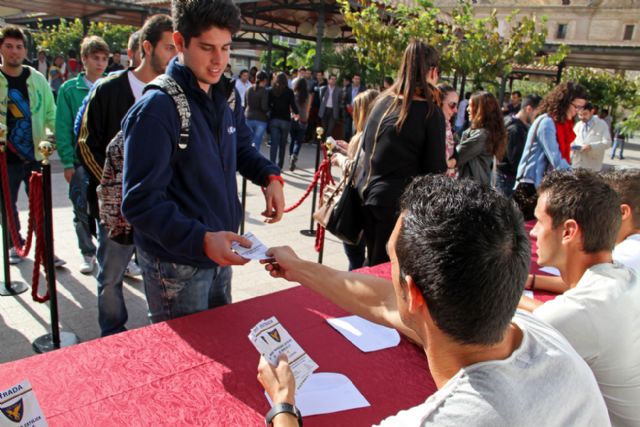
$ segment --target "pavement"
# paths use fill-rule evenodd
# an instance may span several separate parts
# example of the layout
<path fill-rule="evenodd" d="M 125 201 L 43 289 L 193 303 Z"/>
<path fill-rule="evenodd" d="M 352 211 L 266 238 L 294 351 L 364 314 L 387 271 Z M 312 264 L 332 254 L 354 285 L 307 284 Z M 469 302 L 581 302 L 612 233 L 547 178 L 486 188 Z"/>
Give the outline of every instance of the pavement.
<path fill-rule="evenodd" d="M 62 167 L 54 155 L 52 162 L 52 183 L 54 234 L 56 255 L 68 262 L 64 267 L 56 269 L 60 330 L 74 333 L 82 343 L 101 337 L 97 320 L 96 270 L 93 275 L 82 275 L 79 270 L 82 261 L 73 225 L 72 207 L 67 195 L 68 188 L 62 173 Z M 32 343 L 35 339 L 51 332 L 49 303 L 41 304 L 32 300 L 31 290 L 17 296 L 0 297 L 0 363 L 11 361 L 34 355 Z M 290 245 L 303 259 L 316 260 L 318 256 L 314 249 L 315 238 L 304 236 L 299 232 L 310 228 L 311 196 L 297 209 L 285 215 L 281 222 L 274 224 L 265 224 L 260 214 L 265 208 L 264 199 L 260 189 L 249 182 L 247 196 L 247 207 L 245 232 L 252 232 L 267 246 Z M 297 285 L 271 278 L 259 263 L 253 261 L 243 266 L 233 268 L 232 297 L 235 302 L 271 293 Z M 289 172 L 287 161 L 284 170 L 286 206 L 290 206 L 301 197 L 313 177 L 315 156 L 315 145 L 305 144 L 302 148 L 297 171 Z M 134 329 L 148 325 L 147 310 L 142 279 L 125 278 L 124 295 L 129 315 L 127 329 Z M 345 270 L 348 264 L 341 242 L 327 232 L 324 251 L 323 264 Z M 624 160 L 605 158 L 605 168 L 640 168 L 640 138 L 626 144 Z M 30 286 L 32 282 L 33 252 L 30 257 L 10 269 L 12 280 L 25 282 Z M 21 191 L 18 206 L 21 223 L 27 225 L 28 209 L 26 194 Z M 40 293 L 44 293 L 45 277 L 40 273 Z M 268 148 L 264 143 L 261 152 L 268 156 Z M 339 169 L 333 168 L 334 177 L 339 177 Z M 3 271 L 2 259 L 0 255 L 0 275 Z M 241 177 L 237 187 L 241 189 Z"/>

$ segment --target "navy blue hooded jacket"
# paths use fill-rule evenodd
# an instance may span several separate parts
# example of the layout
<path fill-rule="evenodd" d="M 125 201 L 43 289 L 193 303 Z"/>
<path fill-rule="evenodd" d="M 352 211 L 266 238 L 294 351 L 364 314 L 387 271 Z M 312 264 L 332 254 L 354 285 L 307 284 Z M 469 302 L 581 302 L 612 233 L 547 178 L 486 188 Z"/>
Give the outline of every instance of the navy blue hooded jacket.
<path fill-rule="evenodd" d="M 189 144 L 186 149 L 178 149 L 180 120 L 176 107 L 170 96 L 160 90 L 149 90 L 129 111 L 122 124 L 124 134 L 123 215 L 134 226 L 134 241 L 136 246 L 164 261 L 212 269 L 216 264 L 205 255 L 203 246 L 205 231 L 237 231 L 241 218 L 241 206 L 237 195 L 236 170 L 257 185 L 267 185 L 269 175 L 279 175 L 280 169 L 261 155 L 251 144 L 252 134 L 245 122 L 243 111 L 238 101 L 234 112 L 230 109 L 224 93 L 214 86 L 210 96 L 200 88 L 193 73 L 174 58 L 166 71 L 183 89 L 189 101 L 191 116 Z"/>

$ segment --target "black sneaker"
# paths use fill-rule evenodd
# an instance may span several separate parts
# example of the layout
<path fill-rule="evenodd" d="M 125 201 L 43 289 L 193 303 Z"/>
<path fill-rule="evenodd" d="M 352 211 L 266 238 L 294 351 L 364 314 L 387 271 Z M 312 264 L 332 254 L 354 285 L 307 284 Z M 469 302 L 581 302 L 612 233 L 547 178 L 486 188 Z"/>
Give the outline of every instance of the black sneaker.
<path fill-rule="evenodd" d="M 21 263 L 24 259 L 18 255 L 16 249 L 12 247 L 9 252 L 9 264 L 11 265 L 15 265 Z"/>
<path fill-rule="evenodd" d="M 292 172 L 295 170 L 297 161 L 297 155 L 294 154 L 290 156 L 290 171 Z"/>

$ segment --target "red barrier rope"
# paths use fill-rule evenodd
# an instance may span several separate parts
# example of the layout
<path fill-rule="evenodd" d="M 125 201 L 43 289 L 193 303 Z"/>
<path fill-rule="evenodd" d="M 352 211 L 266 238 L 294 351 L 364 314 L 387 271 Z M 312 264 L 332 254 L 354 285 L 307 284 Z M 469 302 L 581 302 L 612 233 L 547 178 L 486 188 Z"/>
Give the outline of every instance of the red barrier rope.
<path fill-rule="evenodd" d="M 45 259 L 44 218 L 43 195 L 42 174 L 37 172 L 33 172 L 29 181 L 29 222 L 26 241 L 23 247 L 21 244 L 20 237 L 16 225 L 11 202 L 6 157 L 6 152 L 0 150 L 0 178 L 4 200 L 8 226 L 12 242 L 17 254 L 21 257 L 26 257 L 30 250 L 35 228 L 36 244 L 32 280 L 32 297 L 34 301 L 42 303 L 48 301 L 50 297 L 48 290 L 44 296 L 38 295 L 40 265 L 44 265 Z"/>

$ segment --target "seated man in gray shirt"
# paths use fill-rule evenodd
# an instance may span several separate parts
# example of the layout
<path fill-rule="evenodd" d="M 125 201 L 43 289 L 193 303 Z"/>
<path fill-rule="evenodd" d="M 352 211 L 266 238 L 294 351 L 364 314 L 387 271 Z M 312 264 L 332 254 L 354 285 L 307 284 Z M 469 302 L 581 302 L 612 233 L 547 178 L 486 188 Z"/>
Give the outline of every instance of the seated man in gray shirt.
<path fill-rule="evenodd" d="M 616 427 L 640 426 L 640 280 L 637 271 L 614 261 L 612 253 L 621 223 L 621 200 L 614 190 L 597 174 L 585 169 L 577 169 L 572 172 L 551 172 L 546 175 L 538 189 L 539 197 L 535 211 L 537 222 L 531 233 L 537 240 L 538 264 L 558 268 L 564 281 L 569 288 L 565 293 L 543 304 L 523 297 L 521 308 L 532 310 L 536 317 L 556 328 L 591 367 L 607 405 L 612 425 Z"/>
<path fill-rule="evenodd" d="M 382 425 L 495 426 L 610 426 L 605 405 L 594 378 L 587 365 L 558 332 L 531 315 L 515 310 L 524 288 L 530 261 L 530 246 L 521 215 L 513 203 L 496 192 L 469 180 L 453 180 L 439 175 L 415 178 L 401 199 L 401 214 L 388 244 L 392 268 L 392 281 L 355 273 L 339 272 L 328 267 L 299 259 L 290 248 L 272 248 L 268 254 L 274 258 L 265 265 L 272 276 L 297 282 L 327 297 L 346 310 L 374 322 L 395 328 L 424 348 L 430 371 L 439 390 L 422 404 L 381 421 Z M 279 360 L 278 366 L 272 366 L 263 358 L 260 363 L 258 377 L 275 404 L 295 405 L 295 383 L 286 359 Z M 297 425 L 297 418 L 284 409 L 272 418 L 274 426 Z"/>

